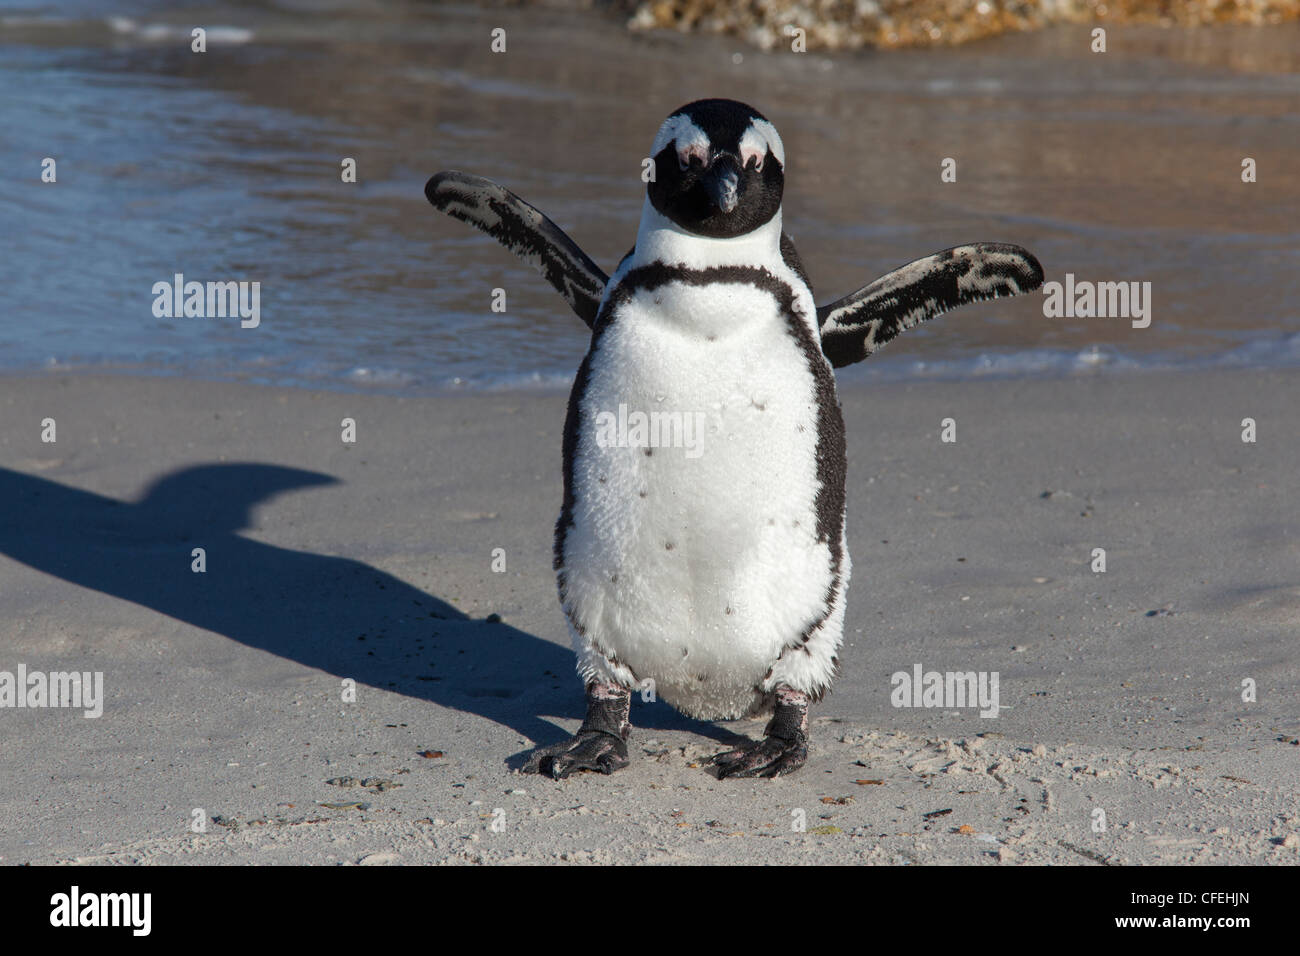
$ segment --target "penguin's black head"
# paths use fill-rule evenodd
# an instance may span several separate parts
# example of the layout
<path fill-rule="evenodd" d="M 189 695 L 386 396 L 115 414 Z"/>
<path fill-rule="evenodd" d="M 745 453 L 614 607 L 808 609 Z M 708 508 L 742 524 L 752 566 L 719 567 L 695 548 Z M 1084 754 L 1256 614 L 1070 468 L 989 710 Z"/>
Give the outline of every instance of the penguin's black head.
<path fill-rule="evenodd" d="M 774 127 L 760 113 L 745 104 L 725 99 L 705 99 L 681 107 L 664 122 L 653 144 L 654 178 L 648 185 L 648 196 L 655 209 L 688 232 L 711 238 L 732 238 L 748 233 L 770 221 L 780 208 L 784 182 L 784 148 Z"/>

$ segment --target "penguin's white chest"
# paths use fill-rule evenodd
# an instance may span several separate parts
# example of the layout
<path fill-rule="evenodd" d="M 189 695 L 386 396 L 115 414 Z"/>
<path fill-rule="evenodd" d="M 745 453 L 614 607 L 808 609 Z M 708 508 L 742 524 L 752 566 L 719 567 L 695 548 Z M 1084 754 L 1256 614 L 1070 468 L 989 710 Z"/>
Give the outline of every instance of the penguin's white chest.
<path fill-rule="evenodd" d="M 817 537 L 817 399 L 812 368 L 775 296 L 748 283 L 696 284 L 673 282 L 635 293 L 618 309 L 596 344 L 579 410 L 579 436 L 572 466 L 573 513 L 564 548 L 565 608 L 577 632 L 640 679 L 654 679 L 658 695 L 686 712 L 705 717 L 737 716 L 750 708 L 758 685 L 788 644 L 824 613 L 832 581 L 830 547 Z"/>

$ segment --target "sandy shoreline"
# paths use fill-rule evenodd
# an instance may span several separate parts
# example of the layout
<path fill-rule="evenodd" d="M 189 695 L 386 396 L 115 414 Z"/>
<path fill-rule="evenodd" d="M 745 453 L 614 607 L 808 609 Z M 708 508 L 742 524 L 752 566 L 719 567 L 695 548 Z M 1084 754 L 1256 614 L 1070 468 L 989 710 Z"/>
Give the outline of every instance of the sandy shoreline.
<path fill-rule="evenodd" d="M 715 781 L 694 764 L 761 724 L 697 725 L 659 704 L 634 706 L 633 767 L 613 777 L 554 782 L 512 773 L 522 750 L 576 728 L 582 704 L 550 575 L 550 532 L 559 503 L 563 396 L 502 393 L 406 399 L 152 378 L 56 375 L 0 378 L 5 513 L 0 523 L 0 669 L 104 671 L 107 702 L 98 721 L 64 710 L 0 710 L 0 862 L 403 863 L 447 862 L 1298 863 L 1300 533 L 1292 488 L 1300 465 L 1300 372 L 1246 372 L 880 386 L 842 392 L 849 437 L 849 540 L 855 565 L 841 680 L 815 715 L 810 765 L 789 781 Z M 890 674 L 924 668 L 999 672 L 1002 715 L 890 707 Z M 957 419 L 957 443 L 939 443 L 939 421 Z M 191 548 L 206 548 L 207 574 L 190 573 Z M 340 703 L 341 678 L 357 680 L 357 703 Z M 342 418 L 357 420 L 357 445 L 340 442 Z M 1107 548 L 1107 573 L 1089 570 L 1093 547 Z M 44 418 L 57 420 L 57 444 L 39 441 Z M 1257 420 L 1258 442 L 1241 442 L 1242 418 Z M 1257 682 L 1258 702 L 1241 702 L 1242 679 Z M 493 548 L 505 549 L 506 573 L 491 572 Z M 208 832 L 189 832 L 196 808 Z"/>

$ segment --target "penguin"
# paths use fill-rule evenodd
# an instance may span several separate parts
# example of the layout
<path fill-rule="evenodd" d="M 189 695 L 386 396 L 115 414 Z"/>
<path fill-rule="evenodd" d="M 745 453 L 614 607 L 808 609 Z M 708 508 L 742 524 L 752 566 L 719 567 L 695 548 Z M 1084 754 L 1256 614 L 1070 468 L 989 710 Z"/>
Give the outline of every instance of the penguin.
<path fill-rule="evenodd" d="M 717 720 L 772 714 L 761 737 L 711 758 L 716 777 L 775 777 L 796 772 L 808 759 L 808 708 L 827 693 L 837 672 L 851 566 L 846 540 L 846 448 L 833 370 L 862 361 L 908 328 L 966 303 L 1039 289 L 1044 270 L 1027 249 L 1003 243 L 972 243 L 920 258 L 829 304 L 817 308 L 806 272 L 781 222 L 786 152 L 775 127 L 754 108 L 729 99 L 704 99 L 680 107 L 657 130 L 636 243 L 609 277 L 559 227 L 533 207 L 493 181 L 451 170 L 431 177 L 424 190 L 432 206 L 486 232 L 540 272 L 591 330 L 590 346 L 572 385 L 563 434 L 563 500 L 552 547 L 557 589 L 586 696 L 586 719 L 572 738 L 533 750 L 522 770 L 562 779 L 582 770 L 609 774 L 628 765 L 631 695 L 646 690 L 695 719 Z"/>

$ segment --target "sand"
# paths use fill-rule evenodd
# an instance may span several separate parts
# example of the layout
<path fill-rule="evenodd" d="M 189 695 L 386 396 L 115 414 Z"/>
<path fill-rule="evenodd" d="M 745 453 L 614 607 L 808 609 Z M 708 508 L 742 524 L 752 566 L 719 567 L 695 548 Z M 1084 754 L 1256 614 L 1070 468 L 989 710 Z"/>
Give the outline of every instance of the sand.
<path fill-rule="evenodd" d="M 660 703 L 634 705 L 630 769 L 560 782 L 517 774 L 523 752 L 576 729 L 582 705 L 550 572 L 550 534 L 560 498 L 559 448 L 564 395 L 507 393 L 405 398 L 123 376 L 39 375 L 1 378 L 0 669 L 103 671 L 106 701 L 98 720 L 69 709 L 0 709 L 0 863 L 747 863 L 1016 864 L 1285 863 L 1300 861 L 1297 627 L 1300 622 L 1300 523 L 1292 492 L 1300 466 L 1300 373 L 1241 371 L 852 387 L 841 394 L 850 437 L 849 538 L 854 559 L 842 677 L 814 715 L 810 763 L 792 779 L 715 781 L 701 764 L 738 734 L 758 734 L 762 723 L 697 724 Z M 1000 714 L 890 706 L 891 673 L 928 669 L 999 673 Z M 357 420 L 357 444 L 340 441 L 342 418 Z M 1258 442 L 1241 442 L 1242 418 L 1257 420 Z M 57 443 L 40 442 L 42 419 L 56 419 Z M 938 440 L 943 418 L 956 419 L 957 442 Z M 191 572 L 192 548 L 205 548 L 207 572 Z M 1090 568 L 1096 547 L 1106 548 L 1106 573 Z M 342 702 L 343 679 L 356 680 L 356 702 Z M 1242 680 L 1255 681 L 1257 701 L 1242 701 Z"/>

